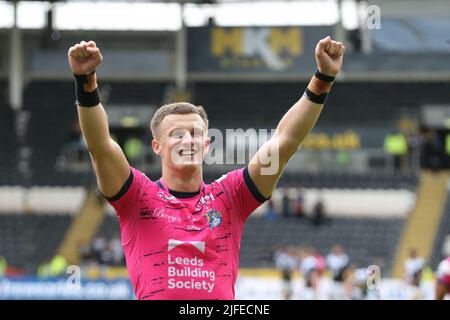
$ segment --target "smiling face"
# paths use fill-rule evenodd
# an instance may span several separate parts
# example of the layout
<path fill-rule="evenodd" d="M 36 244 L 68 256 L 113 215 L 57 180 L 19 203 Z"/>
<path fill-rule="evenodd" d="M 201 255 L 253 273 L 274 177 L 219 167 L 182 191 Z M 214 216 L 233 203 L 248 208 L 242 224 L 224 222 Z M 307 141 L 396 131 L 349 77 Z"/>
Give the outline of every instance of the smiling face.
<path fill-rule="evenodd" d="M 200 115 L 195 113 L 189 113 L 187 114 L 169 114 L 164 117 L 158 127 L 158 137 L 152 140 L 152 147 L 155 153 L 161 156 L 163 167 L 178 170 L 191 169 L 201 167 L 204 158 L 208 150 L 210 139 L 207 135 L 207 128 L 205 123 Z"/>

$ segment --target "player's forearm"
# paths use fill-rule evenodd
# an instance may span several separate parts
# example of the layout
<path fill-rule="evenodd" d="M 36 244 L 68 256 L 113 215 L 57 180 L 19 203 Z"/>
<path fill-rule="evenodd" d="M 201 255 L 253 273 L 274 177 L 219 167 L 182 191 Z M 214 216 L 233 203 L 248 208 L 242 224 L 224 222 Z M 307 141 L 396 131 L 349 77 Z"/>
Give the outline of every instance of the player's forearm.
<path fill-rule="evenodd" d="M 280 121 L 274 135 L 270 140 L 263 144 L 248 165 L 249 174 L 258 190 L 266 197 L 271 195 L 286 164 L 302 143 L 316 123 L 322 110 L 327 94 L 331 89 L 331 85 L 342 64 L 345 47 L 339 42 L 333 41 L 330 37 L 326 37 L 318 42 L 315 53 L 317 62 L 318 72 L 313 76 L 303 97 L 289 109 Z"/>
<path fill-rule="evenodd" d="M 108 151 L 111 146 L 110 142 L 111 140 L 109 132 L 108 120 L 107 115 L 101 103 L 94 107 L 87 108 L 78 106 L 78 112 L 81 129 L 86 146 L 89 152 L 93 155 L 104 153 Z"/>
<path fill-rule="evenodd" d="M 320 115 L 324 105 L 312 102 L 303 96 L 293 105 L 283 117 L 277 126 L 275 134 L 278 135 L 280 146 L 280 154 L 289 159 L 298 149 L 311 130 L 315 125 Z"/>
<path fill-rule="evenodd" d="M 335 77 L 325 76 L 317 72 L 312 78 L 304 94 L 288 111 L 283 117 L 277 126 L 276 133 L 278 136 L 280 147 L 280 154 L 281 158 L 288 159 L 296 152 L 316 123 L 320 115 L 327 96 L 331 89 Z"/>

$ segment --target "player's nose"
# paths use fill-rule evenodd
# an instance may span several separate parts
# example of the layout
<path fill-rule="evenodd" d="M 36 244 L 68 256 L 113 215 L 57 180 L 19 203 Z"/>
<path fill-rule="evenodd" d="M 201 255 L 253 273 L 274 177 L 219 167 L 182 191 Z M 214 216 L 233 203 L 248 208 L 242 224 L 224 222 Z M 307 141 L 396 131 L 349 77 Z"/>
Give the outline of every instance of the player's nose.
<path fill-rule="evenodd" d="M 186 131 L 184 134 L 181 142 L 183 146 L 184 145 L 189 146 L 194 144 L 194 138 L 190 132 Z"/>

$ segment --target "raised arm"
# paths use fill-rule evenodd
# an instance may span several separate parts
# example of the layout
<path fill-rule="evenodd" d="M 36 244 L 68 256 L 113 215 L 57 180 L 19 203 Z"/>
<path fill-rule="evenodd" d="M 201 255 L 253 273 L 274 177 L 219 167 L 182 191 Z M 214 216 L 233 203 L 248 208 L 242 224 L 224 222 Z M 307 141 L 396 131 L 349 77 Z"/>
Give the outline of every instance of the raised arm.
<path fill-rule="evenodd" d="M 315 54 L 319 73 L 313 76 L 304 94 L 287 112 L 282 118 L 278 125 L 274 134 L 269 141 L 262 145 L 248 165 L 249 174 L 256 186 L 263 196 L 268 197 L 271 195 L 289 159 L 295 154 L 305 138 L 316 123 L 322 110 L 326 95 L 330 91 L 334 77 L 339 71 L 342 65 L 345 48 L 342 43 L 334 41 L 329 37 L 318 42 L 315 50 Z"/>
<path fill-rule="evenodd" d="M 90 154 L 100 191 L 107 197 L 111 197 L 117 194 L 126 181 L 130 174 L 130 167 L 124 154 L 119 146 L 110 136 L 107 115 L 100 101 L 97 86 L 96 68 L 100 65 L 103 60 L 100 50 L 93 41 L 86 42 L 82 41 L 69 49 L 68 54 L 68 59 L 70 67 L 76 79 L 76 85 L 77 105 L 80 124 L 81 129 L 85 143 Z"/>

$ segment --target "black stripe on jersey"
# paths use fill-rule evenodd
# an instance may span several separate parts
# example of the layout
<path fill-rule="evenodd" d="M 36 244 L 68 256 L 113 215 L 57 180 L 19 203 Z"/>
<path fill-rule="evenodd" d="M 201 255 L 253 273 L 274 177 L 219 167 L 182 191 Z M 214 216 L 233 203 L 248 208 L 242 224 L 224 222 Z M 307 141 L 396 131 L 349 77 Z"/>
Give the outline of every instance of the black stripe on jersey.
<path fill-rule="evenodd" d="M 129 189 L 133 181 L 133 173 L 131 169 L 130 170 L 130 174 L 126 181 L 117 194 L 112 197 L 107 197 L 100 192 L 101 194 L 106 200 L 111 201 L 116 201 L 120 199 L 121 197 L 125 195 L 125 194 Z"/>
<path fill-rule="evenodd" d="M 146 254 L 144 254 L 144 257 L 151 256 L 151 255 L 164 253 L 166 251 L 155 251 L 157 252 L 153 252 Z"/>
<path fill-rule="evenodd" d="M 144 299 L 155 295 L 156 294 L 160 293 L 165 291 L 165 289 L 162 289 L 158 290 L 151 292 L 148 294 L 142 297 L 142 299 Z"/>
<path fill-rule="evenodd" d="M 262 203 L 263 202 L 270 199 L 270 196 L 267 198 L 264 197 L 257 188 L 250 176 L 249 172 L 248 171 L 248 167 L 245 167 L 243 171 L 244 180 L 247 186 L 252 194 L 256 200 Z"/>
<path fill-rule="evenodd" d="M 214 196 L 215 198 L 219 197 L 223 194 L 225 193 L 222 191 L 221 191 L 215 195 Z"/>
<path fill-rule="evenodd" d="M 230 237 L 231 237 L 231 233 L 227 233 L 224 235 L 216 238 L 213 240 L 221 240 L 226 239 Z"/>

